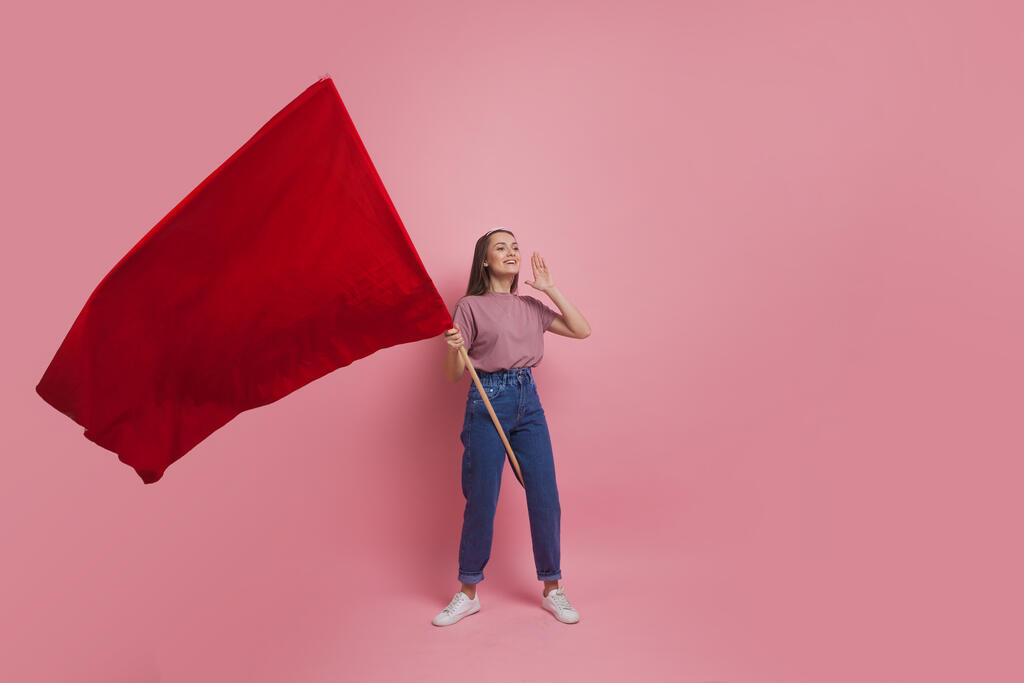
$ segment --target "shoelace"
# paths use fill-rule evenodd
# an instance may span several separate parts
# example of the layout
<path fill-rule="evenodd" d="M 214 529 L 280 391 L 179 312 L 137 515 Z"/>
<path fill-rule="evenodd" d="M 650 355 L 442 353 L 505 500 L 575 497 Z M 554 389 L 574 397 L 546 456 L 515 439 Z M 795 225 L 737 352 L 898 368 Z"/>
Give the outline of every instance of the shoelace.
<path fill-rule="evenodd" d="M 468 596 L 460 590 L 453 598 L 452 601 L 442 610 L 451 614 L 455 612 L 461 604 L 463 600 L 467 600 Z"/>
<path fill-rule="evenodd" d="M 548 597 L 553 601 L 558 609 L 566 609 L 571 610 L 573 609 L 570 604 L 567 597 L 564 594 L 564 586 L 563 586 L 548 593 Z"/>

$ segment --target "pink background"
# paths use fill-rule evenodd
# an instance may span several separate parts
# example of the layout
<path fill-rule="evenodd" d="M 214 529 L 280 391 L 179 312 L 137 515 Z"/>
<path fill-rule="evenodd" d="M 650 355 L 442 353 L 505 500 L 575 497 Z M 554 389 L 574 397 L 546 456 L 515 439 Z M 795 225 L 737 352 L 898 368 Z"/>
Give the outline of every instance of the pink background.
<path fill-rule="evenodd" d="M 1021 607 L 1022 306 L 1024 110 L 1020 11 L 1011 2 L 636 2 L 229 3 L 23 3 L 6 8 L 0 43 L 4 98 L 2 184 L 4 349 L 0 681 L 683 681 L 701 683 L 869 683 L 1018 680 Z M 450 308 L 465 289 L 473 241 L 496 224 L 515 229 L 525 254 L 543 253 L 558 285 L 590 322 L 594 334 L 583 342 L 550 335 L 536 377 L 551 427 L 563 509 L 563 584 L 583 619 L 568 627 L 540 609 L 523 493 L 507 469 L 480 613 L 446 629 L 429 622 L 455 591 L 461 508 L 459 435 L 468 380 L 445 382 L 441 338 L 379 351 L 267 407 L 244 413 L 190 452 L 151 487 L 34 394 L 34 386 L 94 286 L 136 241 L 278 110 L 325 72 L 332 76 L 421 256 Z"/>

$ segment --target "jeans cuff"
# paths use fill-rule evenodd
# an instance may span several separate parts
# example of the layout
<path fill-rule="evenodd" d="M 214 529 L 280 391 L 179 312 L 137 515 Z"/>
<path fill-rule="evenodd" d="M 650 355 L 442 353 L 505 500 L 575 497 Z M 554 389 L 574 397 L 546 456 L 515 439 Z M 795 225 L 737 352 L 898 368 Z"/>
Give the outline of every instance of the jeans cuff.
<path fill-rule="evenodd" d="M 537 576 L 539 580 L 558 580 L 562 579 L 562 575 L 560 571 L 553 572 L 549 572 L 543 573 L 538 572 Z"/>
<path fill-rule="evenodd" d="M 463 583 L 468 584 L 473 584 L 478 583 L 483 580 L 484 576 L 482 572 L 472 573 L 466 573 L 460 572 L 458 576 L 458 580 Z"/>

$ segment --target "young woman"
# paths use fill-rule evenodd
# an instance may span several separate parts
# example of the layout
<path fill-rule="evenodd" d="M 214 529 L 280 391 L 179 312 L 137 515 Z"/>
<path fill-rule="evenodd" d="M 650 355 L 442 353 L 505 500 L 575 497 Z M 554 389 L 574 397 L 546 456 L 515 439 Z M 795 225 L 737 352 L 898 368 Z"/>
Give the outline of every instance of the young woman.
<path fill-rule="evenodd" d="M 477 240 L 466 296 L 458 300 L 453 315 L 454 327 L 443 335 L 448 349 L 445 368 L 449 380 L 456 383 L 467 369 L 458 349 L 464 345 L 521 468 L 526 495 L 537 578 L 544 582 L 541 605 L 564 623 L 576 623 L 580 618 L 560 587 L 560 507 L 549 432 L 531 369 L 540 363 L 543 353 L 543 333 L 547 331 L 580 340 L 590 335 L 590 324 L 557 288 L 542 257 L 535 252 L 531 259 L 534 279 L 525 283 L 545 294 L 560 308 L 560 315 L 535 297 L 517 294 L 521 255 L 513 234 L 505 228 L 495 228 Z M 484 579 L 483 569 L 490 557 L 497 500 L 507 453 L 474 382 L 470 382 L 461 437 L 464 448 L 462 463 L 462 488 L 466 501 L 459 552 L 459 580 L 463 586 L 433 620 L 433 625 L 449 625 L 481 609 L 475 585 Z"/>

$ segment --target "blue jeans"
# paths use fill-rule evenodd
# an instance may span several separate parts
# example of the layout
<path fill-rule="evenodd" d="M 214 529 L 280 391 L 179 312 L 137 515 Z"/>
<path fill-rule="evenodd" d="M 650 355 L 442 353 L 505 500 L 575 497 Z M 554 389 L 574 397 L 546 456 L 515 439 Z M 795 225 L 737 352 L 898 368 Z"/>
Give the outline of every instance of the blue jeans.
<path fill-rule="evenodd" d="M 524 481 L 536 571 L 538 580 L 560 580 L 560 527 L 561 511 L 556 481 L 551 442 L 545 416 L 530 367 L 488 372 L 476 371 L 521 468 Z M 459 552 L 459 581 L 467 584 L 478 583 L 484 579 L 483 570 L 489 559 L 492 545 L 494 520 L 503 471 L 507 457 L 503 444 L 475 384 L 471 379 L 461 437 L 464 448 L 462 467 L 462 489 L 466 500 Z"/>

